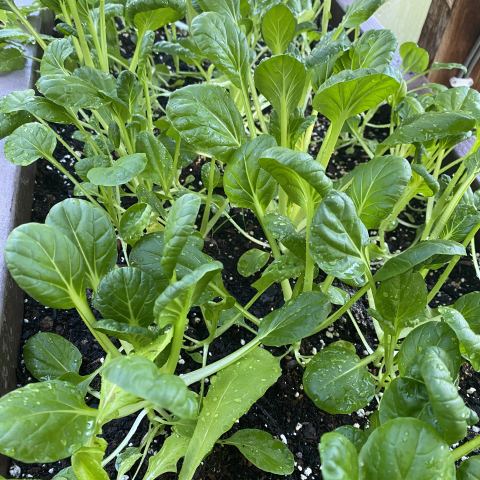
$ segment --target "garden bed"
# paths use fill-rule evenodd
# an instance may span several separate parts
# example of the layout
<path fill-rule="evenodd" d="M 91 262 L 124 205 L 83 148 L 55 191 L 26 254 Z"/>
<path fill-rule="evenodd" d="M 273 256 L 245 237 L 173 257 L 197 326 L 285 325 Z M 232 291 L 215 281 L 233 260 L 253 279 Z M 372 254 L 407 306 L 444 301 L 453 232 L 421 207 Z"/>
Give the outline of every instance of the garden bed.
<path fill-rule="evenodd" d="M 352 425 L 358 428 L 368 428 L 370 415 L 379 407 L 376 399 L 349 415 L 334 415 L 319 409 L 304 391 L 303 380 L 304 369 L 286 347 L 262 347 L 277 357 L 281 357 L 281 375 L 271 388 L 240 418 L 223 438 L 243 429 L 260 429 L 285 443 L 294 456 L 295 465 L 294 472 L 288 475 L 277 475 L 260 470 L 232 446 L 217 444 L 201 464 L 193 478 L 219 480 L 266 480 L 280 478 L 292 480 L 322 479 L 318 446 L 322 435 L 344 425 Z M 27 295 L 17 371 L 19 388 L 36 381 L 26 367 L 22 354 L 25 342 L 40 332 L 55 333 L 62 336 L 78 348 L 82 356 L 80 375 L 87 375 L 97 370 L 105 360 L 105 352 L 75 310 L 63 310 L 45 307 Z M 262 276 L 258 272 L 247 279 L 238 273 L 237 264 L 243 253 L 260 246 L 241 234 L 225 217 L 221 217 L 205 238 L 203 252 L 223 264 L 222 277 L 226 290 L 244 307 L 257 292 L 252 284 Z M 365 298 L 352 305 L 351 310 L 367 342 L 365 346 L 350 318 L 345 314 L 328 328 L 301 340 L 299 355 L 311 356 L 338 340 L 352 342 L 360 359 L 368 355 L 367 348 L 377 348 L 378 338 L 368 309 L 369 303 Z M 45 160 L 39 159 L 31 221 L 43 224 L 52 207 L 74 194 L 73 183 Z M 469 256 L 459 261 L 438 293 L 430 303 L 431 309 L 452 304 L 463 295 L 480 289 L 480 281 L 477 277 Z M 425 221 L 424 203 L 415 198 L 399 218 L 403 222 L 395 229 L 386 233 L 386 241 L 392 254 L 403 252 L 415 241 L 416 226 Z M 211 364 L 228 356 L 255 338 L 254 324 L 246 320 L 248 329 L 235 324 L 210 345 L 207 364 Z M 370 158 L 361 147 L 341 148 L 333 154 L 326 173 L 331 180 L 339 179 Z M 52 463 L 26 464 L 12 460 L 9 478 L 33 478 L 49 480 L 70 464 L 70 458 Z M 480 379 L 469 364 L 463 364 L 460 375 L 459 393 L 467 406 L 480 416 Z M 106 423 L 101 435 L 108 443 L 106 456 L 114 452 L 128 433 L 137 418 L 136 414 Z M 262 294 L 249 311 L 260 320 L 284 305 L 282 289 L 275 283 Z M 232 207 L 229 214 L 248 235 L 262 241 L 265 234 L 253 211 Z M 188 315 L 186 334 L 189 339 L 202 341 L 209 335 L 199 307 L 193 307 Z M 193 163 L 182 170 L 180 184 L 188 183 L 195 192 L 203 188 L 201 169 L 207 160 L 199 156 Z M 309 152 L 314 158 L 331 122 L 321 114 L 315 123 Z M 74 158 L 59 142 L 53 156 L 71 175 L 75 175 Z M 175 374 L 186 374 L 198 369 L 197 357 L 183 350 Z M 73 138 L 74 128 L 50 124 L 77 154 L 83 149 L 83 144 Z M 150 457 L 159 451 L 170 428 L 154 439 L 141 465 L 136 464 L 144 475 Z M 381 142 L 388 136 L 388 129 L 370 126 L 365 129 L 365 139 Z M 145 417 L 127 446 L 139 446 L 150 426 Z M 390 122 L 390 108 L 385 104 L 369 122 L 380 125 Z M 430 290 L 435 286 L 445 267 L 427 273 L 426 283 Z M 121 52 L 127 57 L 132 56 L 134 47 L 127 33 L 122 38 Z M 154 58 L 173 70 L 176 65 L 170 56 L 163 54 Z M 333 285 L 353 295 L 358 291 L 335 278 Z M 104 467 L 110 479 L 117 478 L 113 459 Z M 89 407 L 98 408 L 99 400 L 87 393 L 86 400 Z M 469 426 L 467 440 L 471 440 L 480 429 L 477 424 Z M 126 267 L 119 239 L 117 266 Z M 204 210 L 202 205 L 194 228 L 200 229 Z M 178 474 L 166 473 L 160 478 L 171 480 L 178 478 Z M 187 77 L 182 86 L 197 83 L 199 79 Z M 180 61 L 181 71 L 195 71 L 192 67 Z M 100 376 L 90 385 L 94 391 L 100 388 Z M 132 198 L 124 197 L 122 207 L 132 206 Z M 324 282 L 326 276 L 322 272 L 314 283 Z M 199 384 L 192 384 L 191 389 L 200 394 Z M 165 36 L 157 32 L 155 41 L 164 40 Z M 87 290 L 87 298 L 91 306 L 92 291 Z M 158 100 L 164 109 L 166 96 Z M 121 345 L 117 339 L 111 338 L 115 347 Z M 101 314 L 93 309 L 93 313 L 99 321 Z M 378 367 L 368 369 L 374 374 L 378 374 Z M 213 193 L 224 193 L 221 188 Z M 334 313 L 340 307 L 333 306 Z M 290 280 L 291 288 L 296 282 Z"/>

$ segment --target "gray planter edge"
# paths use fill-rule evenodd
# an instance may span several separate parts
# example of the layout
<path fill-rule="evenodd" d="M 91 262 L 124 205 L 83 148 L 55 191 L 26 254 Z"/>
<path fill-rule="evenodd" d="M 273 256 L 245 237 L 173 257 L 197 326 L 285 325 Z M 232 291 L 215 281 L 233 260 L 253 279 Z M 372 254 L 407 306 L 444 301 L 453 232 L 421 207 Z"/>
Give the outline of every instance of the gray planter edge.
<path fill-rule="evenodd" d="M 9 274 L 5 260 L 5 245 L 8 235 L 16 226 L 30 221 L 35 179 L 35 164 L 25 167 L 14 166 L 5 158 L 4 151 L 5 140 L 0 140 L 0 302 L 0 397 L 16 387 L 16 369 L 24 312 L 24 296 L 23 292 Z M 22 70 L 11 72 L 0 73 L 0 97 L 15 91 L 19 91 L 33 88 L 37 79 L 38 62 L 26 58 L 25 66 Z M 28 18 L 37 31 L 51 33 L 53 26 L 53 16 L 51 10 L 46 10 L 33 14 Z M 28 56 L 38 58 L 43 53 L 38 44 L 26 46 Z M 10 458 L 0 455 L 0 475 L 6 475 Z M 32 0 L 16 1 L 17 6 L 29 4 Z"/>

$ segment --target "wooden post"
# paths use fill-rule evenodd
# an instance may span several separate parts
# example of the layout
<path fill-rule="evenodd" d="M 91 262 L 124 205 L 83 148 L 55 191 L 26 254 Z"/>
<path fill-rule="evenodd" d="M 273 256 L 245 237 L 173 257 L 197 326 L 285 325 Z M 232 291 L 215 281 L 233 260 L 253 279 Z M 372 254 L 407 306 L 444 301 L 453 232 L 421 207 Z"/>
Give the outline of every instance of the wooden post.
<path fill-rule="evenodd" d="M 472 47 L 480 35 L 480 0 L 433 0 L 418 43 L 423 48 L 429 53 L 431 62 L 450 63 L 448 62 L 464 63 Z M 428 74 L 429 82 L 440 83 L 450 87 L 449 79 L 457 74 L 458 70 L 441 70 Z M 480 63 L 479 61 L 470 76 L 474 81 L 473 88 L 480 89 Z"/>

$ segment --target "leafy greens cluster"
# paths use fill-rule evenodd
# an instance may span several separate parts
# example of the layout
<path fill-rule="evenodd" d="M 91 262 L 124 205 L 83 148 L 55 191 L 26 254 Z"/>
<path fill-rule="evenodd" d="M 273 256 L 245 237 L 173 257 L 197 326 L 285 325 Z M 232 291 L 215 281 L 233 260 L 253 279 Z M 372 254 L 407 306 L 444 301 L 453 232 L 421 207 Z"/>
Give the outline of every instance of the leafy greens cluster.
<path fill-rule="evenodd" d="M 106 354 L 105 363 L 89 376 L 79 375 L 82 357 L 76 346 L 54 333 L 37 333 L 24 346 L 25 365 L 38 381 L 0 398 L 0 452 L 22 462 L 54 462 L 71 456 L 72 466 L 56 475 L 55 479 L 108 480 L 104 467 L 115 458 L 119 479 L 144 460 L 155 436 L 170 432 L 159 452 L 149 458 L 145 480 L 176 471 L 178 459 L 184 458 L 179 480 L 189 480 L 216 443 L 234 445 L 257 467 L 280 476 L 293 473 L 294 457 L 281 441 L 260 430 L 245 429 L 221 438 L 277 380 L 281 372 L 278 359 L 261 346 L 286 346 L 304 368 L 305 392 L 319 408 L 330 413 L 350 414 L 377 399 L 380 404 L 365 431 L 347 425 L 324 435 L 319 446 L 324 480 L 480 478 L 478 456 L 463 462 L 457 471 L 454 462 L 480 446 L 480 436 L 451 451 L 450 446 L 463 440 L 478 416 L 466 407 L 457 390 L 459 370 L 466 358 L 477 372 L 480 368 L 480 292 L 469 293 L 450 306 L 433 309 L 428 306 L 470 244 L 475 264 L 474 236 L 480 228 L 480 199 L 469 187 L 480 172 L 479 139 L 449 177 L 444 159 L 457 144 L 472 135 L 480 123 L 480 94 L 468 88 L 429 84 L 430 94 L 409 90 L 403 73 L 415 72 L 409 82 L 433 69 L 462 67 L 455 64 L 430 64 L 427 53 L 411 42 L 400 46 L 401 68 L 389 66 L 399 43 L 389 29 L 358 34 L 360 26 L 384 1 L 355 0 L 336 29 L 328 30 L 331 1 L 291 0 L 285 3 L 254 0 L 40 0 L 56 13 L 61 40 L 36 33 L 26 17 L 32 9 L 18 8 L 12 0 L 0 0 L 0 58 L 3 71 L 22 68 L 25 52 L 20 43 L 36 41 L 44 51 L 36 89 L 13 93 L 0 99 L 0 138 L 6 137 L 5 154 L 13 164 L 25 166 L 43 157 L 75 185 L 74 196 L 53 207 L 44 224 L 30 223 L 14 229 L 4 252 L 11 275 L 29 295 L 50 308 L 76 309 Z M 204 239 L 222 217 L 270 253 L 252 248 L 239 259 L 238 270 L 245 278 L 264 270 L 253 286 L 258 293 L 243 307 L 227 291 L 222 280 L 222 264 L 202 252 Z M 311 357 L 300 354 L 300 341 L 329 327 L 346 313 L 354 323 L 369 355 L 361 359 L 350 342 L 336 341 Z M 384 233 L 397 227 L 400 215 L 414 197 L 425 204 L 425 220 L 410 247 L 400 254 L 391 253 Z M 255 339 L 221 360 L 207 365 L 210 344 L 235 324 L 255 332 Z M 360 146 L 370 159 L 334 182 L 325 173 L 336 148 Z M 107 442 L 100 436 L 105 423 L 137 413 L 131 431 L 112 454 L 105 456 Z M 375 350 L 368 344 L 349 309 L 366 294 L 378 339 Z M 260 320 L 248 310 L 275 282 L 281 285 L 286 304 Z M 229 217 L 230 205 L 253 211 L 263 229 L 268 245 L 245 232 Z M 365 129 L 382 105 L 390 105 L 389 136 L 381 143 L 365 139 Z M 202 191 L 180 183 L 180 172 L 199 155 L 211 159 L 202 166 Z M 184 336 L 191 307 L 201 308 L 209 336 L 201 341 Z M 122 22 L 137 39 L 132 59 L 122 57 L 117 27 Z M 51 125 L 75 125 L 75 138 L 85 144 L 81 155 L 73 150 Z M 192 353 L 202 368 L 180 376 L 175 374 L 182 349 Z M 315 158 L 312 135 L 319 112 L 331 123 Z M 59 141 L 75 159 L 76 178 L 53 156 Z M 145 416 L 151 425 L 139 448 L 126 446 Z M 425 283 L 426 274 L 448 264 L 430 293 Z M 153 61 L 158 53 L 173 55 L 175 72 Z M 354 296 L 332 285 L 334 278 L 358 289 Z M 117 268 L 117 237 L 128 266 Z M 155 31 L 163 27 L 166 40 L 155 42 Z M 91 381 L 100 374 L 101 390 L 91 389 Z M 87 405 L 92 396 L 99 399 L 98 409 Z M 199 394 L 188 387 L 200 381 Z"/>

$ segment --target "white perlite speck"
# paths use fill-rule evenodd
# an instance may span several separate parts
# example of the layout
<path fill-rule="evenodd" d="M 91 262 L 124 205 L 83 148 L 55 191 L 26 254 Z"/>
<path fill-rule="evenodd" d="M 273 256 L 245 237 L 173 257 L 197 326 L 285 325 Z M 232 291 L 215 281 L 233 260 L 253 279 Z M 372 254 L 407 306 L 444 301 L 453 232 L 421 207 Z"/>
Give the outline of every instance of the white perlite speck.
<path fill-rule="evenodd" d="M 21 469 L 19 466 L 15 465 L 9 469 L 9 474 L 14 478 L 20 478 L 21 473 Z"/>
<path fill-rule="evenodd" d="M 287 440 L 284 434 L 282 434 L 280 435 L 280 439 L 286 446 L 287 444 Z"/>

